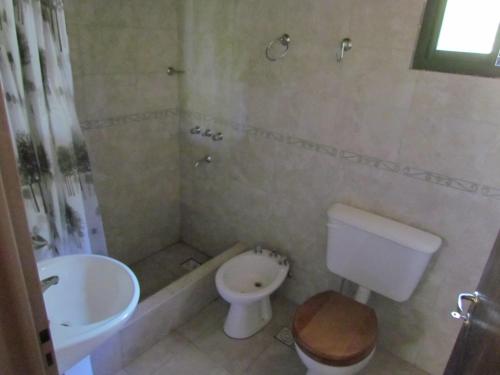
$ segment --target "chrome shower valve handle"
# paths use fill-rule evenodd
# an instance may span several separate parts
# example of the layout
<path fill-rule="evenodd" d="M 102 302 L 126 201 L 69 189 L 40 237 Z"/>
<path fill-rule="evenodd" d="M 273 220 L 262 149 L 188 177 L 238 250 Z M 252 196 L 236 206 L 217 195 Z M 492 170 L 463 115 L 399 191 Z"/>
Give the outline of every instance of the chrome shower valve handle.
<path fill-rule="evenodd" d="M 219 141 L 223 140 L 223 134 L 221 132 L 217 132 L 217 133 L 213 135 L 212 140 L 215 141 Z"/>
<path fill-rule="evenodd" d="M 203 133 L 202 135 L 206 137 L 212 137 L 214 134 L 212 130 L 210 129 L 206 129 Z"/>
<path fill-rule="evenodd" d="M 201 128 L 198 126 L 193 127 L 195 128 L 190 129 L 190 133 L 194 135 L 197 135 L 201 133 Z"/>

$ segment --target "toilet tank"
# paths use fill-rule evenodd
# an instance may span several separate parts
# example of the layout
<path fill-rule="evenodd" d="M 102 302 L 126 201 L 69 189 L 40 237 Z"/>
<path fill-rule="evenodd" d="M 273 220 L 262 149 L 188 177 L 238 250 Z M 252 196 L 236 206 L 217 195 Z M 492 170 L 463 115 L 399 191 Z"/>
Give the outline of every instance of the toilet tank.
<path fill-rule="evenodd" d="M 438 250 L 442 242 L 440 237 L 381 216 L 341 204 L 335 204 L 328 211 L 327 267 L 333 272 L 362 286 L 399 302 L 405 301 L 411 296 L 422 276 L 432 255 Z"/>

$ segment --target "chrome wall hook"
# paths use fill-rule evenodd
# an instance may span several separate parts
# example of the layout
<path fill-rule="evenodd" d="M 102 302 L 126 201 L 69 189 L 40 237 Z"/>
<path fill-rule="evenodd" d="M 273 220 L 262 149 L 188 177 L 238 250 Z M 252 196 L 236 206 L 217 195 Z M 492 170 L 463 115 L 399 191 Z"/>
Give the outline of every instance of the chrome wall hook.
<path fill-rule="evenodd" d="M 350 38 L 344 38 L 341 42 L 337 50 L 337 61 L 339 64 L 343 61 L 345 53 L 351 50 L 353 45 L 352 46 L 352 42 Z"/>
<path fill-rule="evenodd" d="M 266 56 L 268 60 L 274 62 L 285 57 L 287 55 L 291 41 L 291 38 L 289 34 L 285 33 L 276 39 L 271 41 L 267 46 L 266 49 Z M 280 46 L 284 47 L 284 51 L 280 54 L 274 57 L 271 51 L 276 44 L 282 45 Z"/>
<path fill-rule="evenodd" d="M 178 74 L 182 74 L 185 72 L 182 70 L 178 70 L 173 67 L 168 67 L 167 70 L 167 74 L 170 76 Z"/>

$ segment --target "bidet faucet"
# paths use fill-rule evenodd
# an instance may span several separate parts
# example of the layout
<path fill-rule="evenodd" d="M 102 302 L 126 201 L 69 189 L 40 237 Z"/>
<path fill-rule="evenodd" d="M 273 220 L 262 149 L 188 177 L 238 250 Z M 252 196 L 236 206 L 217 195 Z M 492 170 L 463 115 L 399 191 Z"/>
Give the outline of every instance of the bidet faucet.
<path fill-rule="evenodd" d="M 254 250 L 254 253 L 258 254 L 262 254 L 263 253 L 263 249 L 261 245 L 257 245 Z"/>
<path fill-rule="evenodd" d="M 49 288 L 52 286 L 57 285 L 59 282 L 59 276 L 54 275 L 46 278 L 41 281 L 42 291 L 43 292 L 44 292 Z"/>

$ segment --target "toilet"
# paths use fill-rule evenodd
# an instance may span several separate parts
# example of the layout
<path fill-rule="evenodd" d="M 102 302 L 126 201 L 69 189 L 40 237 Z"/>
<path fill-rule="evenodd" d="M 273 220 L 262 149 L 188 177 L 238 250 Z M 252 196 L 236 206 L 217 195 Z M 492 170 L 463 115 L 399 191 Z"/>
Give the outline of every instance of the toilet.
<path fill-rule="evenodd" d="M 229 260 L 218 269 L 215 280 L 217 289 L 222 298 L 230 303 L 230 308 L 224 324 L 224 331 L 230 338 L 241 339 L 248 338 L 262 329 L 272 319 L 272 310 L 270 298 L 271 294 L 281 286 L 289 272 L 289 263 L 287 258 L 274 251 L 266 250 L 258 246 L 253 250 L 247 251 Z"/>
<path fill-rule="evenodd" d="M 437 236 L 395 221 L 355 208 L 341 204 L 335 204 L 328 211 L 327 265 L 330 271 L 359 285 L 353 298 L 348 297 L 334 291 L 327 291 L 313 296 L 296 309 L 293 324 L 293 334 L 297 353 L 308 370 L 306 375 L 350 375 L 358 373 L 367 365 L 375 352 L 378 331 L 377 318 L 374 310 L 366 305 L 372 291 L 379 293 L 398 302 L 403 302 L 410 298 L 422 276 L 432 256 L 441 246 L 442 240 Z"/>

